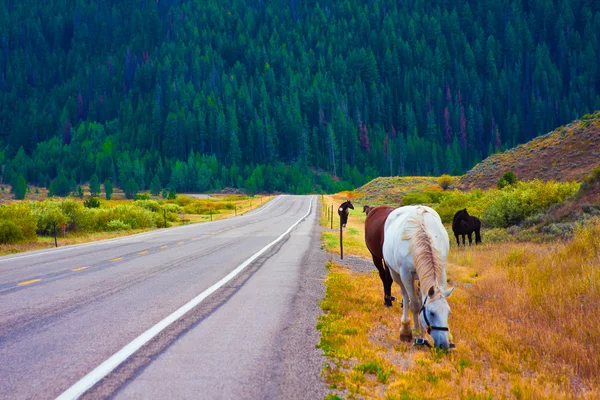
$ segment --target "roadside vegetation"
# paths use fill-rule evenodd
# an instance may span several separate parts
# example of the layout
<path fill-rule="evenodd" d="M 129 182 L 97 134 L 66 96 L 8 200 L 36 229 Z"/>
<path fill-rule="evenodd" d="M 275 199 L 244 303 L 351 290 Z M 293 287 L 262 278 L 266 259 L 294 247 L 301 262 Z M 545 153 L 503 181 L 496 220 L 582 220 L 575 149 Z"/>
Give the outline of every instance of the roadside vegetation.
<path fill-rule="evenodd" d="M 451 299 L 450 329 L 456 349 L 450 352 L 431 350 L 416 350 L 399 340 L 401 309 L 397 301 L 390 310 L 381 305 L 382 286 L 375 267 L 369 274 L 352 270 L 352 261 L 329 262 L 325 297 L 321 304 L 324 314 L 317 325 L 321 335 L 320 347 L 329 359 L 322 372 L 331 390 L 330 398 L 436 399 L 443 398 L 598 398 L 600 394 L 600 334 L 596 328 L 600 322 L 600 316 L 595 312 L 600 306 L 600 218 L 593 213 L 599 201 L 595 186 L 597 173 L 592 172 L 585 184 L 546 182 L 513 182 L 500 189 L 461 192 L 457 190 L 417 190 L 403 195 L 403 204 L 429 203 L 440 212 L 449 230 L 452 246 L 447 267 L 449 281 L 456 289 Z M 484 220 L 483 245 L 457 249 L 448 223 L 456 210 L 464 208 Z M 344 254 L 371 259 L 364 243 L 364 222 L 363 203 L 356 200 L 344 233 Z M 339 255 L 339 218 L 335 210 L 333 231 L 327 218 L 327 208 L 322 208 L 323 242 L 328 251 Z M 346 192 L 324 198 L 327 205 L 336 205 L 357 194 Z M 556 222 L 560 210 L 576 208 L 579 212 Z M 394 283 L 393 294 L 400 299 L 399 287 Z M 375 193 L 364 197 L 377 198 L 383 194 Z M 583 197 L 587 202 L 583 207 L 578 201 Z"/>
<path fill-rule="evenodd" d="M 85 199 L 73 197 L 35 201 L 15 201 L 0 205 L 0 255 L 54 246 L 54 237 L 55 231 L 60 245 L 74 244 L 98 240 L 160 228 L 220 219 L 243 214 L 269 200 L 273 196 L 226 195 L 204 199 L 198 199 L 183 195 L 174 196 L 170 199 L 153 199 L 147 194 L 137 195 L 137 200 L 106 200 L 93 197 Z"/>

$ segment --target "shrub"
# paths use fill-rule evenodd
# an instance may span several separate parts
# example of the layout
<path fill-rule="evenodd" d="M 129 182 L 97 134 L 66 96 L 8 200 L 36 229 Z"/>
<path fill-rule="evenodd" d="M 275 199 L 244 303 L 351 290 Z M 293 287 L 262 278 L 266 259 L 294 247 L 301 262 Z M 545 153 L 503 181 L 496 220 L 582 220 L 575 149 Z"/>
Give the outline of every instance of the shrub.
<path fill-rule="evenodd" d="M 48 201 L 37 203 L 32 203 L 32 210 L 37 222 L 37 232 L 42 235 L 45 234 L 52 235 L 55 229 L 59 229 L 61 225 L 69 222 L 69 218 L 62 210 L 58 202 Z"/>
<path fill-rule="evenodd" d="M 100 206 L 100 202 L 98 198 L 96 197 L 90 197 L 90 198 L 84 201 L 84 207 L 87 208 L 99 208 Z"/>
<path fill-rule="evenodd" d="M 518 181 L 516 176 L 515 175 L 512 171 L 508 171 L 503 174 L 502 178 L 498 181 L 497 186 L 500 189 L 505 188 L 503 187 L 514 185 Z"/>
<path fill-rule="evenodd" d="M 177 196 L 175 197 L 177 198 L 173 199 L 175 204 L 176 204 L 183 207 L 193 203 L 197 200 L 193 198 L 188 196 Z"/>
<path fill-rule="evenodd" d="M 438 183 L 443 190 L 447 190 L 451 184 L 452 184 L 454 179 L 450 176 L 446 174 L 441 176 L 438 179 Z"/>
<path fill-rule="evenodd" d="M 469 193 L 465 193 L 458 190 L 455 190 L 451 192 L 445 192 L 442 196 L 438 204 L 433 206 L 433 207 L 438 213 L 444 223 L 451 223 L 453 220 L 454 214 L 459 210 L 467 208 L 470 215 L 481 217 L 482 211 L 486 206 L 489 201 L 489 197 L 480 190 L 475 190 Z"/>
<path fill-rule="evenodd" d="M 103 231 L 107 229 L 107 226 L 110 221 L 118 219 L 128 225 L 133 229 L 150 228 L 155 225 L 155 220 L 154 213 L 146 209 L 129 204 L 107 209 L 99 209 L 97 217 L 97 229 Z"/>
<path fill-rule="evenodd" d="M 112 220 L 107 223 L 106 229 L 109 231 L 115 231 L 130 230 L 131 226 L 118 219 L 114 220 Z"/>
<path fill-rule="evenodd" d="M 431 203 L 431 198 L 427 193 L 423 192 L 419 192 L 417 193 L 410 193 L 406 195 L 402 198 L 402 204 L 403 206 L 412 205 L 423 204 L 427 204 Z"/>
<path fill-rule="evenodd" d="M 578 197 L 580 197 L 591 187 L 595 184 L 599 182 L 600 182 L 600 167 L 596 167 L 598 168 L 593 169 L 591 173 L 584 178 L 582 183 L 577 194 Z"/>
<path fill-rule="evenodd" d="M 134 204 L 138 207 L 140 207 L 153 212 L 158 212 L 162 209 L 161 205 L 158 201 L 154 200 L 136 200 Z"/>
<path fill-rule="evenodd" d="M 512 225 L 519 224 L 528 217 L 538 213 L 546 211 L 550 206 L 563 203 L 566 199 L 574 194 L 579 188 L 579 184 L 575 183 L 544 182 L 537 180 L 529 182 L 519 182 L 513 186 L 506 187 L 502 190 L 496 191 L 491 191 L 489 196 L 491 200 L 489 204 L 485 209 L 482 216 L 485 224 L 491 227 L 506 227 Z"/>
<path fill-rule="evenodd" d="M 0 244 L 5 244 L 18 242 L 24 240 L 24 236 L 23 231 L 20 227 L 11 221 L 7 220 L 0 220 Z"/>
<path fill-rule="evenodd" d="M 148 200 L 150 199 L 150 195 L 147 193 L 140 193 L 142 194 L 138 194 L 135 196 L 135 200 Z"/>
<path fill-rule="evenodd" d="M 36 231 L 37 227 L 36 218 L 28 204 L 15 203 L 5 206 L 0 206 L 0 221 L 9 221 L 18 226 L 21 230 L 25 239 L 32 240 L 36 239 Z"/>

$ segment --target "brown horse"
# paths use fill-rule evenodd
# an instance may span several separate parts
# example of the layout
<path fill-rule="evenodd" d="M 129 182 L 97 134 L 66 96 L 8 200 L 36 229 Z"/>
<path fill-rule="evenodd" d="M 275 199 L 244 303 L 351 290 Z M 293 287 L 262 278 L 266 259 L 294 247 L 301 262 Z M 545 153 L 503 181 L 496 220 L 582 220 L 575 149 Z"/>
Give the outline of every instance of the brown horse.
<path fill-rule="evenodd" d="M 392 307 L 392 301 L 396 299 L 391 295 L 392 278 L 389 270 L 383 260 L 383 253 L 382 249 L 384 240 L 384 228 L 387 217 L 395 208 L 394 207 L 378 206 L 369 209 L 365 223 L 365 241 L 368 248 L 372 255 L 373 261 L 379 272 L 379 275 L 382 281 L 384 289 L 384 305 L 388 307 Z"/>

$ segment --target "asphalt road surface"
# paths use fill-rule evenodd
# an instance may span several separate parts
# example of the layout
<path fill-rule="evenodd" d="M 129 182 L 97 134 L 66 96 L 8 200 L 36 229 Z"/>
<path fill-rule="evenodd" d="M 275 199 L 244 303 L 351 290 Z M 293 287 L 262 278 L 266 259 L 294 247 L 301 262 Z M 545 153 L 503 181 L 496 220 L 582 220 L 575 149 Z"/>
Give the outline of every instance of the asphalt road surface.
<path fill-rule="evenodd" d="M 260 208 L 241 216 L 213 222 L 155 231 L 127 237 L 0 258 L 0 399 L 100 398 L 146 399 L 293 398 L 322 398 L 327 390 L 319 377 L 323 361 L 317 348 L 318 335 L 314 328 L 319 311 L 318 301 L 322 297 L 325 255 L 320 249 L 317 196 L 280 196 Z"/>

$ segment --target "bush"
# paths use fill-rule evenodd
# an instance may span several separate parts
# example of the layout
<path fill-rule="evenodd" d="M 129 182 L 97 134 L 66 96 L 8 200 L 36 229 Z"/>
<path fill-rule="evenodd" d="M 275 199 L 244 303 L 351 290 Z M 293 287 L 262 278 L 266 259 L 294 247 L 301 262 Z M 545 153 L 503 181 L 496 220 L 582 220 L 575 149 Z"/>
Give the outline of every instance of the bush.
<path fill-rule="evenodd" d="M 0 220 L 0 244 L 4 244 L 15 243 L 21 241 L 25 239 L 22 229 L 17 225 L 11 221 L 5 220 Z"/>
<path fill-rule="evenodd" d="M 580 197 L 591 187 L 595 184 L 599 182 L 600 182 L 600 167 L 593 169 L 591 173 L 584 178 L 582 183 L 577 194 L 578 197 Z"/>
<path fill-rule="evenodd" d="M 505 227 L 518 224 L 534 214 L 546 211 L 550 206 L 563 203 L 569 197 L 575 194 L 579 188 L 579 184 L 575 183 L 544 182 L 537 180 L 529 182 L 518 182 L 513 186 L 506 187 L 502 190 L 496 191 L 491 191 L 490 196 L 491 200 L 489 204 L 485 209 L 482 216 L 485 224 L 491 227 Z"/>
<path fill-rule="evenodd" d="M 61 225 L 69 222 L 69 218 L 61 208 L 59 202 L 47 201 L 37 203 L 32 203 L 32 210 L 37 222 L 37 230 L 38 234 L 43 235 L 45 234 L 52 235 L 55 229 L 60 229 Z"/>
<path fill-rule="evenodd" d="M 135 196 L 135 200 L 148 200 L 150 199 L 150 195 L 147 193 L 140 193 L 142 194 L 138 194 Z"/>
<path fill-rule="evenodd" d="M 501 189 L 507 186 L 511 186 L 517 183 L 517 178 L 513 172 L 512 171 L 508 171 L 503 174 L 502 178 L 498 181 L 497 186 L 500 190 Z"/>
<path fill-rule="evenodd" d="M 108 232 L 109 231 L 117 231 L 130 230 L 131 226 L 118 219 L 114 220 L 112 220 L 108 222 L 106 227 Z"/>
<path fill-rule="evenodd" d="M 120 220 L 131 227 L 133 229 L 137 229 L 150 228 L 155 226 L 155 220 L 154 213 L 143 208 L 128 204 L 108 209 L 97 209 L 98 212 L 96 221 L 98 230 L 102 231 L 107 230 L 108 223 L 113 220 Z"/>
<path fill-rule="evenodd" d="M 423 192 L 419 192 L 417 193 L 410 193 L 406 195 L 402 198 L 402 205 L 404 206 L 411 205 L 426 204 L 430 204 L 432 199 L 431 198 L 427 193 Z"/>
<path fill-rule="evenodd" d="M 100 202 L 98 198 L 96 197 L 92 197 L 84 201 L 84 207 L 87 208 L 100 208 Z"/>
<path fill-rule="evenodd" d="M 445 174 L 445 175 L 440 176 L 438 179 L 438 183 L 443 190 L 447 190 L 454 180 L 451 176 Z"/>
<path fill-rule="evenodd" d="M 37 239 L 36 232 L 37 227 L 36 218 L 28 204 L 15 203 L 4 206 L 0 206 L 0 221 L 9 222 L 19 227 L 23 235 L 23 238 L 29 240 L 33 240 Z"/>
<path fill-rule="evenodd" d="M 469 193 L 464 193 L 456 189 L 451 192 L 445 192 L 442 196 L 438 204 L 433 206 L 433 207 L 438 213 L 444 223 L 451 223 L 453 220 L 454 214 L 459 210 L 467 208 L 470 215 L 481 217 L 482 212 L 489 201 L 489 197 L 480 190 L 475 190 Z"/>
<path fill-rule="evenodd" d="M 160 212 L 162 209 L 161 205 L 158 201 L 154 200 L 136 200 L 134 204 L 138 207 L 140 207 L 153 212 Z"/>

